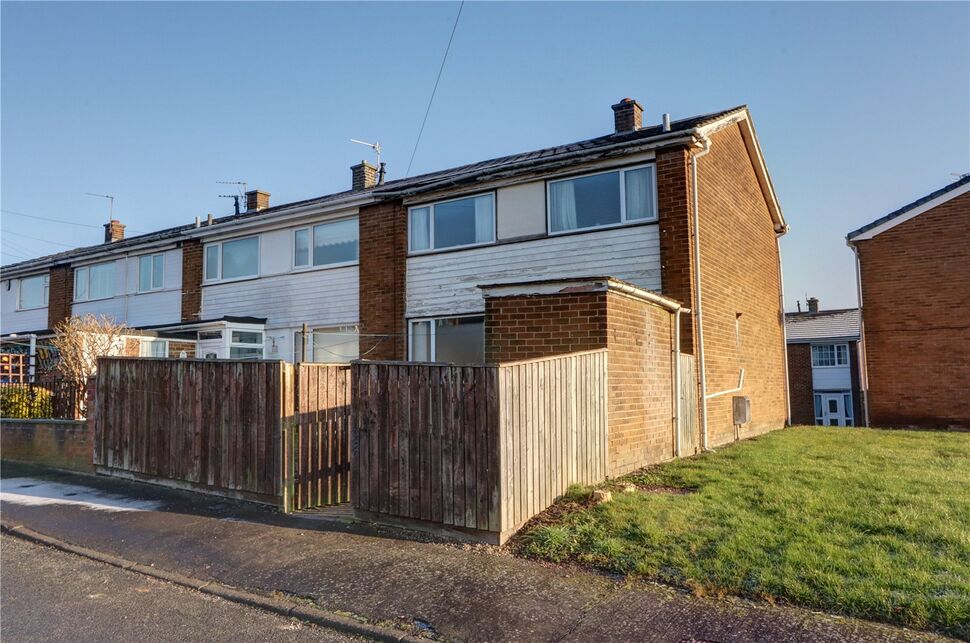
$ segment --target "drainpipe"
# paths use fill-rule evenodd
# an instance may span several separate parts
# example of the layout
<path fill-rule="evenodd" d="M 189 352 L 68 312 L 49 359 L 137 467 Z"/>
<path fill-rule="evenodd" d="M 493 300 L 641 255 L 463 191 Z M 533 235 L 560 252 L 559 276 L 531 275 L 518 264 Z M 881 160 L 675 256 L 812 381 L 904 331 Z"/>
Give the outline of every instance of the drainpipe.
<path fill-rule="evenodd" d="M 781 257 L 780 238 L 787 230 L 787 225 L 785 230 L 776 233 L 776 242 L 778 261 L 779 295 L 779 309 L 781 317 L 781 323 L 783 335 L 783 350 L 785 390 L 786 412 L 786 426 L 792 426 L 791 415 L 789 371 L 789 366 L 787 356 L 787 329 L 785 321 L 784 302 L 783 270 Z"/>
<path fill-rule="evenodd" d="M 864 426 L 868 427 L 870 423 L 868 399 L 868 389 L 869 391 L 864 315 L 862 289 L 861 265 L 857 246 L 847 241 L 847 245 L 852 249 L 855 257 L 855 263 L 857 287 L 857 295 L 860 323 L 860 337 L 857 349 L 859 367 L 860 395 L 862 399 L 864 418 Z"/>
<path fill-rule="evenodd" d="M 701 262 L 699 236 L 699 202 L 697 180 L 697 159 L 709 153 L 711 146 L 710 140 L 706 137 L 701 137 L 702 150 L 691 155 L 691 178 L 693 217 L 693 247 L 695 271 L 694 302 L 694 313 L 697 324 L 698 362 L 701 409 L 701 445 L 703 450 L 708 451 L 708 428 L 707 397 L 702 308 Z"/>

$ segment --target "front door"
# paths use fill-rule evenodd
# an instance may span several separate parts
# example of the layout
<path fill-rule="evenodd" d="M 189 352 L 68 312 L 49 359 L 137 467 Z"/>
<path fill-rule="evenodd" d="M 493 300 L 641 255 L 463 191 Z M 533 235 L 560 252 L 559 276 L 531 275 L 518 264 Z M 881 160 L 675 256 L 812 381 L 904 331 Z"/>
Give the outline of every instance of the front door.
<path fill-rule="evenodd" d="M 846 419 L 843 396 L 842 394 L 822 394 L 822 424 L 826 426 L 847 426 Z"/>

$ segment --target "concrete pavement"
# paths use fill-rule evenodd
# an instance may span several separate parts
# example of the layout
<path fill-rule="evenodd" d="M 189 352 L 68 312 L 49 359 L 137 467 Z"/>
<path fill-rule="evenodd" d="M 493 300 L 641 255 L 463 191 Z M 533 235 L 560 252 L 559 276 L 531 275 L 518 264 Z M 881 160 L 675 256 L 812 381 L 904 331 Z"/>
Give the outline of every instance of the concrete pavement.
<path fill-rule="evenodd" d="M 942 640 L 935 636 L 862 621 L 736 599 L 697 598 L 664 587 L 614 578 L 588 571 L 520 560 L 493 548 L 469 547 L 400 539 L 400 533 L 379 530 L 367 525 L 285 516 L 255 506 L 110 479 L 40 472 L 3 464 L 3 520 L 79 545 L 199 579 L 211 579 L 259 593 L 311 601 L 322 609 L 372 623 L 397 627 L 410 633 L 432 635 L 448 640 L 705 641 L 869 641 Z"/>
<path fill-rule="evenodd" d="M 4 536 L 0 550 L 3 579 L 0 597 L 3 609 L 0 638 L 9 643 L 68 641 L 156 641 L 160 642 L 207 641 L 257 641 L 345 643 L 362 640 L 277 615 L 210 596 L 138 574 L 38 545 L 13 537 Z"/>

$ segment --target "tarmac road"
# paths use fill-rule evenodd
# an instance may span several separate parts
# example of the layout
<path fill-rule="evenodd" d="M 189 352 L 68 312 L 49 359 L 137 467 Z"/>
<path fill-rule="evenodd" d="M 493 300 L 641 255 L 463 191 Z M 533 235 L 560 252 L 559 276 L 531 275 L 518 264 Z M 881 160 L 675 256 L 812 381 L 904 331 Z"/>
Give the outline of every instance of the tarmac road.
<path fill-rule="evenodd" d="M 188 589 L 6 535 L 0 539 L 0 636 L 5 643 L 75 641 L 215 641 L 346 642 L 362 640 Z"/>

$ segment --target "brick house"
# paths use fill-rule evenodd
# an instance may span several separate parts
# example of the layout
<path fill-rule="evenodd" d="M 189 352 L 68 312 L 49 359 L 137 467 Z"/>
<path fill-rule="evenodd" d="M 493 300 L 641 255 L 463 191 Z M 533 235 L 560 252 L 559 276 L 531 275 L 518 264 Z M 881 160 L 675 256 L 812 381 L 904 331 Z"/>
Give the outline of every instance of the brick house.
<path fill-rule="evenodd" d="M 788 353 L 789 391 L 792 423 L 834 426 L 853 426 L 865 424 L 860 390 L 859 353 L 859 309 L 819 310 L 817 298 L 808 298 L 808 311 L 786 313 L 786 336 Z"/>
<path fill-rule="evenodd" d="M 363 162 L 351 168 L 351 190 L 271 207 L 268 192 L 247 192 L 246 211 L 129 238 L 113 225 L 104 244 L 4 267 L 3 335 L 51 327 L 56 319 L 91 311 L 103 312 L 147 332 L 193 340 L 198 357 L 334 361 L 381 359 L 472 363 L 513 360 L 593 347 L 608 348 L 612 357 L 610 414 L 615 474 L 690 451 L 690 446 L 711 447 L 784 426 L 787 419 L 787 379 L 778 237 L 787 231 L 746 106 L 695 117 L 645 125 L 641 104 L 626 98 L 611 107 L 612 132 L 590 139 L 398 180 L 384 180 L 384 170 Z M 680 450 L 670 425 L 680 399 L 674 385 L 681 353 L 696 360 L 697 440 Z M 750 400 L 750 417 L 735 420 L 736 397 Z M 160 256 L 160 284 L 155 289 L 155 256 Z"/>
<path fill-rule="evenodd" d="M 965 177 L 919 199 L 848 234 L 847 241 L 856 254 L 862 319 L 863 388 L 871 426 L 970 427 L 970 328 L 966 319 L 970 302 L 970 175 Z"/>

